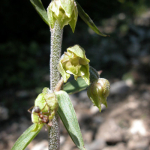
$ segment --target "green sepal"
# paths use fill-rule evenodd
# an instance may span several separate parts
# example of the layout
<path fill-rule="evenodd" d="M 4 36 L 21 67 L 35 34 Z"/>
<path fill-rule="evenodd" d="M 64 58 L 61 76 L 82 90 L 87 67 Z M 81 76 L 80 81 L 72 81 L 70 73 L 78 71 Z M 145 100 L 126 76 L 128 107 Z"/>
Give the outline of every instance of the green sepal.
<path fill-rule="evenodd" d="M 17 140 L 13 146 L 11 150 L 24 150 L 28 145 L 37 135 L 39 133 L 43 126 L 43 124 L 40 124 L 36 125 L 38 124 L 34 124 L 32 125 L 25 131 L 24 132 Z"/>
<path fill-rule="evenodd" d="M 66 73 L 61 62 L 62 61 L 59 61 L 59 65 L 57 67 L 58 70 L 62 76 L 65 83 L 66 83 L 69 78 L 70 78 L 70 74 Z M 61 59 L 63 57 L 62 55 Z"/>
<path fill-rule="evenodd" d="M 106 37 L 108 36 L 106 35 L 102 33 L 101 33 L 92 20 L 88 15 L 82 8 L 76 0 L 79 15 L 82 19 L 93 31 L 99 35 Z"/>
<path fill-rule="evenodd" d="M 67 48 L 68 53 L 69 52 L 72 52 L 77 55 L 77 56 L 82 58 L 83 60 L 84 58 L 83 62 L 85 59 L 85 62 L 87 65 L 89 61 L 90 63 L 90 60 L 86 58 L 85 54 L 85 50 L 80 46 L 79 45 L 75 45 L 72 47 Z M 87 62 L 86 63 L 86 61 L 87 61 Z"/>
<path fill-rule="evenodd" d="M 53 30 L 55 23 L 56 19 L 53 14 L 53 11 L 50 9 L 51 5 L 49 5 L 47 9 L 47 14 L 49 21 L 50 26 Z"/>
<path fill-rule="evenodd" d="M 30 1 L 34 7 L 35 9 L 43 20 L 47 25 L 49 25 L 49 21 L 46 10 L 45 9 L 41 1 L 42 0 L 30 0 Z"/>
<path fill-rule="evenodd" d="M 81 70 L 81 74 L 83 74 L 82 77 L 89 86 L 90 82 L 90 80 L 89 76 L 90 78 L 89 65 L 84 65 L 86 66 L 82 66 L 80 72 Z M 86 72 L 86 73 L 85 74 L 85 72 Z"/>
<path fill-rule="evenodd" d="M 69 24 L 71 28 L 73 33 L 74 33 L 77 21 L 78 17 L 78 12 L 76 4 L 75 7 L 71 17 L 72 18 L 69 23 Z"/>
<path fill-rule="evenodd" d="M 61 4 L 61 6 L 65 12 L 66 16 L 68 16 L 68 18 L 71 18 L 72 13 L 74 9 L 74 0 L 60 0 Z"/>
<path fill-rule="evenodd" d="M 58 20 L 61 30 L 65 25 L 69 25 L 68 24 L 71 20 L 71 18 L 65 17 L 64 18 L 62 17 L 64 13 L 64 11 L 62 9 L 60 12 L 59 10 L 59 15 L 54 17 L 57 19 L 55 20 Z"/>

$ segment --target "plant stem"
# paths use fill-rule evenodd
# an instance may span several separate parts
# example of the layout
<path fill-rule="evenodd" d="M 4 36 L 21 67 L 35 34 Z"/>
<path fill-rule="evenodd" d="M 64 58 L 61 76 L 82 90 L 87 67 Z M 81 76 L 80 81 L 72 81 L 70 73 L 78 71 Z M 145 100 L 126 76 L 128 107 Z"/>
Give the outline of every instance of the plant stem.
<path fill-rule="evenodd" d="M 51 34 L 51 44 L 50 61 L 50 88 L 53 92 L 54 91 L 56 86 L 60 79 L 60 75 L 57 69 L 57 67 L 61 54 L 62 37 L 63 33 L 63 29 L 61 29 L 59 24 L 56 20 L 54 28 L 50 30 Z M 56 114 L 52 121 L 52 126 L 53 127 L 49 128 L 49 150 L 59 150 L 60 144 L 60 137 L 59 122 L 59 118 L 58 114 Z"/>

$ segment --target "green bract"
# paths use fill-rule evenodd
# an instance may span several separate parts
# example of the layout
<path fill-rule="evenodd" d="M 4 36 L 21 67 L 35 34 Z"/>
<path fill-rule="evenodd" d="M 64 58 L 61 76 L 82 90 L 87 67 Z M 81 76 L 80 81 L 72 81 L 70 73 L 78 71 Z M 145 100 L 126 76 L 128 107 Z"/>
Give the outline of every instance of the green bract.
<path fill-rule="evenodd" d="M 87 92 L 89 98 L 90 98 L 94 105 L 98 107 L 100 112 L 101 112 L 101 104 L 104 104 L 107 108 L 107 101 L 106 101 L 109 94 L 110 89 L 110 85 L 109 81 L 103 78 L 100 78 L 96 81 L 95 81 L 88 87 Z"/>
<path fill-rule="evenodd" d="M 93 82 L 98 80 L 100 76 L 96 70 L 97 69 L 94 69 L 91 65 L 90 67 L 90 82 L 93 83 Z"/>
<path fill-rule="evenodd" d="M 76 4 L 74 0 L 56 0 L 51 2 L 47 9 L 47 13 L 49 20 L 50 27 L 53 28 L 56 20 L 58 20 L 60 27 L 63 28 L 64 26 L 69 24 L 73 32 L 74 32 L 78 16 L 78 12 Z"/>
<path fill-rule="evenodd" d="M 32 118 L 32 122 L 36 124 L 35 129 L 33 130 L 37 130 L 40 126 L 40 124 L 45 124 L 45 123 L 49 125 L 50 123 L 51 125 L 51 120 L 52 120 L 54 116 L 57 111 L 58 106 L 58 102 L 56 97 L 54 93 L 47 88 L 44 88 L 42 93 L 38 95 L 38 96 L 35 101 L 35 104 L 33 108 L 31 118 Z"/>
<path fill-rule="evenodd" d="M 62 56 L 59 62 L 58 69 L 62 76 L 64 80 L 64 82 L 68 82 L 67 81 L 70 76 L 70 74 L 74 75 L 75 80 L 77 80 L 77 78 L 81 76 L 89 86 L 90 81 L 89 76 L 89 64 L 90 60 L 86 58 L 84 49 L 78 45 L 74 45 L 76 46 L 70 47 L 69 48 L 68 47 L 67 52 L 65 52 Z"/>

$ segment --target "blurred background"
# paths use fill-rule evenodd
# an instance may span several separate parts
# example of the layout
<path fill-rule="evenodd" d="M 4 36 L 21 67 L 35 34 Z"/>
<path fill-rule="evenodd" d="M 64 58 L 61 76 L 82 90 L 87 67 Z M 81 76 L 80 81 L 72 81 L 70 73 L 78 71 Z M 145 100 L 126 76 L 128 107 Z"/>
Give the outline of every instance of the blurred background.
<path fill-rule="evenodd" d="M 91 60 L 89 64 L 98 70 L 103 70 L 101 77 L 106 78 L 111 82 L 110 96 L 108 98 L 108 108 L 103 107 L 101 114 L 97 108 L 93 106 L 86 94 L 86 90 L 70 96 L 76 111 L 87 150 L 150 150 L 150 73 L 150 0 L 97 0 L 93 1 L 87 0 L 80 0 L 79 2 L 82 7 L 89 15 L 98 27 L 101 32 L 111 36 L 106 38 L 96 35 L 79 17 L 74 35 L 68 25 L 64 29 L 62 50 L 65 51 L 67 47 L 77 44 L 83 47 L 86 51 L 87 58 Z M 34 105 L 34 100 L 44 87 L 49 87 L 49 61 L 50 35 L 49 28 L 41 19 L 29 1 L 25 0 L 20 1 L 0 0 L 1 35 L 0 42 L 0 117 L 0 150 L 9 150 L 17 139 L 31 124 L 30 115 L 27 111 L 30 107 Z M 47 140 L 47 135 L 44 128 L 26 150 L 46 150 L 48 145 Z M 61 150 L 74 150 L 76 149 L 61 122 Z M 49 0 L 42 0 L 45 8 L 49 5 Z"/>

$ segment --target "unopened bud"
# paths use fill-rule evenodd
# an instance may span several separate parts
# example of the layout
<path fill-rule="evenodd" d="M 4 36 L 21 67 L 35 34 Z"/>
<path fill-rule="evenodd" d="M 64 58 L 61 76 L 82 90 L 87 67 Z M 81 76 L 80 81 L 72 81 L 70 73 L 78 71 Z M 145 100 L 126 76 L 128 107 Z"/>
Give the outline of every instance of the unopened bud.
<path fill-rule="evenodd" d="M 60 27 L 63 28 L 64 26 L 69 24 L 71 27 L 73 32 L 74 32 L 78 16 L 78 12 L 76 4 L 74 0 L 66 0 L 68 1 L 60 0 L 54 0 L 56 1 L 52 1 L 48 7 L 47 10 L 48 17 L 50 22 L 50 27 L 53 28 L 56 20 L 58 20 Z"/>
<path fill-rule="evenodd" d="M 109 81 L 103 78 L 100 78 L 96 81 L 95 81 L 88 87 L 87 92 L 89 98 L 90 98 L 94 105 L 98 107 L 100 112 L 101 112 L 101 104 L 104 104 L 107 108 L 107 98 L 109 94 L 110 89 L 110 85 Z"/>
<path fill-rule="evenodd" d="M 33 106 L 32 112 L 31 119 L 32 117 L 32 122 L 36 124 L 49 124 L 53 118 L 55 114 L 57 111 L 58 107 L 58 103 L 55 93 L 51 91 L 47 88 L 44 88 L 42 93 L 38 95 L 37 99 L 36 97 L 34 108 Z"/>

